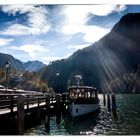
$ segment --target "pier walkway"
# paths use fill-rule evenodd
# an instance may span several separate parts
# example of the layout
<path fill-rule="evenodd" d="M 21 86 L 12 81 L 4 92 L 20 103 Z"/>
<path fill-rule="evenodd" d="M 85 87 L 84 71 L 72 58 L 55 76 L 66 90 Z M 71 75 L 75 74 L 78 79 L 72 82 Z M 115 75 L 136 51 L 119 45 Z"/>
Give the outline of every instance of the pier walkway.
<path fill-rule="evenodd" d="M 69 101 L 68 98 L 68 94 L 64 93 L 60 94 L 53 93 L 55 94 L 44 93 L 32 91 L 12 90 L 0 90 L 0 116 L 0 120 L 2 120 L 1 118 L 7 118 L 4 116 L 8 116 L 8 118 L 14 118 L 14 121 L 16 117 L 16 119 L 18 134 L 23 134 L 24 132 L 24 122 L 26 114 L 31 114 L 31 113 L 36 111 L 37 112 L 36 115 L 38 115 L 38 110 L 43 110 L 46 117 L 44 118 L 47 118 L 46 123 L 47 124 L 49 123 L 49 119 L 51 112 L 51 110 L 52 108 L 55 113 L 55 114 L 59 122 L 60 115 L 61 117 L 61 112 L 65 110 L 67 105 Z"/>

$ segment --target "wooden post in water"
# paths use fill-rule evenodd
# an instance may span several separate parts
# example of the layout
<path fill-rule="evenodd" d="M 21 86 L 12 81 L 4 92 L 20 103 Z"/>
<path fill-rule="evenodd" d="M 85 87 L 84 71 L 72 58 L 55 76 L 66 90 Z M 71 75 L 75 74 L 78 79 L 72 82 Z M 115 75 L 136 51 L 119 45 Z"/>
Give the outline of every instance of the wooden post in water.
<path fill-rule="evenodd" d="M 103 94 L 103 105 L 106 106 L 106 96 L 104 91 Z"/>
<path fill-rule="evenodd" d="M 18 126 L 18 135 L 23 135 L 24 133 L 24 107 L 25 95 L 19 95 L 19 96 L 17 104 L 17 112 Z"/>
<path fill-rule="evenodd" d="M 56 97 L 56 123 L 59 124 L 60 123 L 61 115 L 61 105 L 60 98 L 60 94 L 57 94 Z"/>
<path fill-rule="evenodd" d="M 115 93 L 111 93 L 112 105 L 112 109 L 113 113 L 116 113 L 116 97 Z"/>
<path fill-rule="evenodd" d="M 27 103 L 26 101 L 27 105 L 27 113 L 29 110 L 29 95 L 27 95 L 27 100 L 26 98 Z"/>
<path fill-rule="evenodd" d="M 111 111 L 110 102 L 110 93 L 107 93 L 107 103 L 108 111 L 110 112 Z"/>
<path fill-rule="evenodd" d="M 47 95 L 46 98 L 46 109 L 45 122 L 45 127 L 47 132 L 49 132 L 50 128 L 50 95 Z"/>

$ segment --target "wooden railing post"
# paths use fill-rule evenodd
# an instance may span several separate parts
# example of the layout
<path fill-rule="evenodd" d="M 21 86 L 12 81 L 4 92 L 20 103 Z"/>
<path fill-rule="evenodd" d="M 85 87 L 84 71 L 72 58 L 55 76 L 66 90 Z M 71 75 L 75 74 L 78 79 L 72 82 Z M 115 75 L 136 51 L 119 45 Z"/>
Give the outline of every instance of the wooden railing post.
<path fill-rule="evenodd" d="M 45 127 L 47 132 L 49 132 L 50 128 L 50 95 L 47 95 L 46 98 L 46 109 L 45 122 Z"/>
<path fill-rule="evenodd" d="M 110 112 L 111 111 L 110 104 L 110 93 L 107 93 L 107 101 L 108 111 Z"/>
<path fill-rule="evenodd" d="M 17 104 L 17 112 L 18 126 L 18 133 L 19 135 L 23 135 L 24 133 L 24 107 L 25 95 L 19 95 L 19 96 Z"/>
<path fill-rule="evenodd" d="M 53 104 L 53 98 L 54 98 L 52 93 L 51 100 L 52 102 L 51 103 Z"/>
<path fill-rule="evenodd" d="M 60 123 L 61 115 L 61 105 L 60 98 L 60 94 L 56 94 L 56 123 L 59 124 Z"/>
<path fill-rule="evenodd" d="M 26 101 L 27 105 L 27 113 L 29 110 L 29 95 L 27 95 L 27 100 L 26 98 L 27 103 Z"/>
<path fill-rule="evenodd" d="M 40 104 L 40 98 L 38 98 L 38 108 Z"/>
<path fill-rule="evenodd" d="M 104 91 L 103 94 L 103 105 L 106 106 L 106 96 Z"/>
<path fill-rule="evenodd" d="M 11 112 L 11 116 L 13 119 L 14 115 L 13 113 L 14 105 L 14 96 L 11 96 L 11 102 L 10 106 Z"/>

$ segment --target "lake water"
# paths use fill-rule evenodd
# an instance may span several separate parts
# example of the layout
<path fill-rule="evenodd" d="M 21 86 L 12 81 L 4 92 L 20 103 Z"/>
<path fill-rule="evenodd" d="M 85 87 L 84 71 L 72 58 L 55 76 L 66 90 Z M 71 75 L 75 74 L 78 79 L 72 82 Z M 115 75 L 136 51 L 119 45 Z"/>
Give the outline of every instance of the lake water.
<path fill-rule="evenodd" d="M 140 135 L 140 94 L 118 94 L 117 96 L 116 94 L 117 106 L 117 116 L 113 116 L 112 112 L 108 112 L 107 107 L 103 106 L 102 96 L 100 95 L 99 94 L 101 109 L 100 107 L 100 111 L 95 114 L 88 116 L 88 117 L 75 120 L 72 120 L 68 115 L 64 118 L 62 117 L 59 125 L 56 124 L 56 117 L 51 117 L 50 125 L 50 129 L 49 133 L 46 132 L 43 120 L 39 125 L 34 127 L 30 129 L 25 132 L 25 135 L 69 135 L 67 136 L 76 135 Z"/>

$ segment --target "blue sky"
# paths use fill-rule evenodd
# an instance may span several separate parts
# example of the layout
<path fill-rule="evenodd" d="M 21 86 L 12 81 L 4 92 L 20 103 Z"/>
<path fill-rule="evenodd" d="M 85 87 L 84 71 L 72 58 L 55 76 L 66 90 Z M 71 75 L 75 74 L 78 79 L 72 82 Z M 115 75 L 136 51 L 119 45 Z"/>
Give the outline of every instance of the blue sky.
<path fill-rule="evenodd" d="M 105 35 L 110 32 L 112 28 L 119 20 L 122 16 L 128 13 L 134 12 L 140 12 L 140 5 L 29 5 L 1 5 L 0 8 L 0 52 L 10 54 L 16 58 L 24 62 L 31 60 L 38 60 L 43 62 L 47 64 L 51 61 L 69 57 L 72 53 L 79 49 L 81 49 L 97 41 Z"/>

